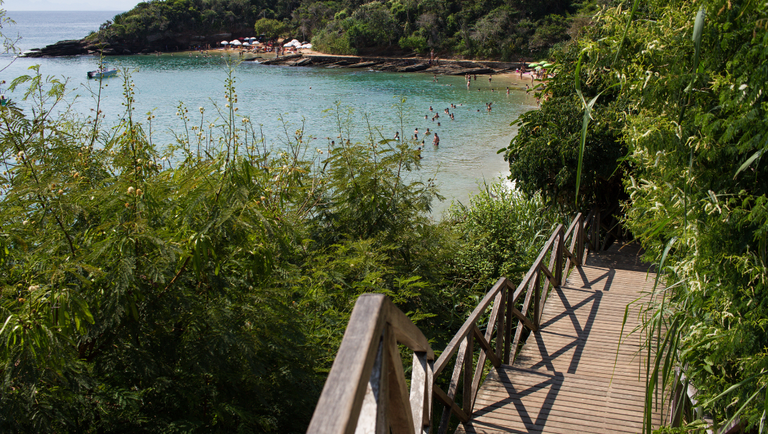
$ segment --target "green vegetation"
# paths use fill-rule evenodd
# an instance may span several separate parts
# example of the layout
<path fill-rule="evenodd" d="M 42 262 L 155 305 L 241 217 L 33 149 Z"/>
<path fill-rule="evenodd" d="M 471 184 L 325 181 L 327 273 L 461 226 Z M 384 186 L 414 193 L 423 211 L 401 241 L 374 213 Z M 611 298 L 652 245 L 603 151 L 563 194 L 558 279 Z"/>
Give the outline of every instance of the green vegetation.
<path fill-rule="evenodd" d="M 643 331 L 648 349 L 660 348 L 650 367 L 663 375 L 660 383 L 652 373 L 648 378 L 648 407 L 655 402 L 651 392 L 668 393 L 677 367 L 683 368 L 688 379 L 698 388 L 697 403 L 721 425 L 739 416 L 744 427 L 765 433 L 768 420 L 768 186 L 768 167 L 762 158 L 768 148 L 766 77 L 768 70 L 768 6 L 764 3 L 735 3 L 725 0 L 656 1 L 625 3 L 602 10 L 575 44 L 556 50 L 551 57 L 557 63 L 556 76 L 539 89 L 543 109 L 521 117 L 520 132 L 507 151 L 511 169 L 526 191 L 542 190 L 547 200 L 573 207 L 582 120 L 589 101 L 596 97 L 586 135 L 579 205 L 603 204 L 609 199 L 623 200 L 624 224 L 647 249 L 647 257 L 657 264 L 664 284 L 643 300 L 646 320 Z M 696 415 L 683 415 L 691 429 L 700 425 Z M 615 192 L 618 181 L 624 184 L 625 199 Z M 577 94 L 579 83 L 584 100 Z"/>
<path fill-rule="evenodd" d="M 117 127 L 103 127 L 103 116 L 83 118 L 59 108 L 67 104 L 65 85 L 32 69 L 29 75 L 15 79 L 11 86 L 25 92 L 30 111 L 22 111 L 14 100 L 0 111 L 0 157 L 5 165 L 0 181 L 0 344 L 0 432 L 304 432 L 357 296 L 365 292 L 384 292 L 428 334 L 437 349 L 443 346 L 499 273 L 514 277 L 532 260 L 557 216 L 541 210 L 542 200 L 497 184 L 490 186 L 465 207 L 455 207 L 442 223 L 434 223 L 426 213 L 438 195 L 434 181 L 421 182 L 414 146 L 381 138 L 375 130 L 356 131 L 357 115 L 340 106 L 330 109 L 327 116 L 338 126 L 338 145 L 319 151 L 301 128 L 279 145 L 264 144 L 257 129 L 238 111 L 234 77 L 229 73 L 224 96 L 213 115 L 179 106 L 180 125 L 174 145 L 156 147 L 147 133 L 153 116 L 144 118 L 133 112 L 134 88 L 128 76 L 124 79 L 125 113 Z"/>
<path fill-rule="evenodd" d="M 233 0 L 157 0 L 138 4 L 133 10 L 118 15 L 89 38 L 115 46 L 130 47 L 134 52 L 158 44 L 177 46 L 175 35 L 208 36 L 221 33 L 232 33 L 236 36 L 247 36 L 254 32 L 271 38 L 290 37 L 312 42 L 318 50 L 334 54 L 397 53 L 404 54 L 417 53 L 424 54 L 432 50 L 441 55 L 510 60 L 542 53 L 559 42 L 568 40 L 588 21 L 587 17 L 600 1 L 577 2 L 569 0 L 527 1 L 522 2 L 499 0 L 484 1 L 434 0 L 429 1 L 397 0 L 364 2 L 348 0 L 339 1 Z"/>

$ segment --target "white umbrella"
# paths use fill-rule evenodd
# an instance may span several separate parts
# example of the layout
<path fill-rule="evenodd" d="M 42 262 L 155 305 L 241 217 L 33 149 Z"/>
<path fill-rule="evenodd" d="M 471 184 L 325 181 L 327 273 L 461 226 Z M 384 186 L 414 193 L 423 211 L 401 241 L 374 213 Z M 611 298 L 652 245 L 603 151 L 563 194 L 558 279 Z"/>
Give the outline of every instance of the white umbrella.
<path fill-rule="evenodd" d="M 221 41 L 221 45 L 227 45 L 230 43 L 227 41 Z"/>
<path fill-rule="evenodd" d="M 312 49 L 313 45 L 310 43 L 308 43 L 303 45 L 299 48 Z"/>
<path fill-rule="evenodd" d="M 243 44 L 238 40 L 234 40 L 230 42 L 231 45 L 235 45 L 238 46 Z"/>
<path fill-rule="evenodd" d="M 244 42 L 243 41 L 242 46 L 249 46 L 252 45 L 248 42 Z"/>

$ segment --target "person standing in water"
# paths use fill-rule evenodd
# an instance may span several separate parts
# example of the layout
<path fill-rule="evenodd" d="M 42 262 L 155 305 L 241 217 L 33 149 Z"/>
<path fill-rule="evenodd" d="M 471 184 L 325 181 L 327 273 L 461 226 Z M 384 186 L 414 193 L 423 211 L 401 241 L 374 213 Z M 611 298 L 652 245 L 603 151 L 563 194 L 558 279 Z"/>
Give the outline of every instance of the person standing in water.
<path fill-rule="evenodd" d="M 418 128 L 415 128 L 414 135 L 415 140 L 419 141 L 418 140 L 418 132 L 419 134 Z"/>
<path fill-rule="evenodd" d="M 438 135 L 435 131 L 433 141 L 433 143 L 434 146 L 439 146 L 439 144 L 440 140 Z"/>

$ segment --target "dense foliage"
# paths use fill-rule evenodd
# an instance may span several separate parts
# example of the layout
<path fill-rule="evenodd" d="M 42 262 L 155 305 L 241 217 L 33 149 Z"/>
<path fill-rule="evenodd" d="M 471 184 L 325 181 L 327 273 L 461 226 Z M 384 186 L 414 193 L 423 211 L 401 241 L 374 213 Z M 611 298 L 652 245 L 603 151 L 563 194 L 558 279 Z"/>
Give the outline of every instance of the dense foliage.
<path fill-rule="evenodd" d="M 356 115 L 338 106 L 329 113 L 338 126 L 338 143 L 319 148 L 300 127 L 281 146 L 264 143 L 248 117 L 239 115 L 234 79 L 230 74 L 222 100 L 213 116 L 202 109 L 192 115 L 182 104 L 176 143 L 156 148 L 147 132 L 153 118 L 138 119 L 133 110 L 133 83 L 124 79 L 125 113 L 118 126 L 105 127 L 102 114 L 82 119 L 68 110 L 65 85 L 34 70 L 11 83 L 13 88 L 26 90 L 25 110 L 14 100 L 0 111 L 0 158 L 4 165 L 0 186 L 0 407 L 0 432 L 304 432 L 357 296 L 365 292 L 385 292 L 428 334 L 437 350 L 446 343 L 493 280 L 504 274 L 513 277 L 535 256 L 555 217 L 541 210 L 542 200 L 497 184 L 480 193 L 469 207 L 456 207 L 442 223 L 434 223 L 426 214 L 437 195 L 435 180 L 421 181 L 414 145 L 383 139 L 376 130 L 356 131 Z"/>
<path fill-rule="evenodd" d="M 141 3 L 130 11 L 118 15 L 90 38 L 106 43 L 147 45 L 161 39 L 174 48 L 175 35 L 209 36 L 221 33 L 232 33 L 236 36 L 248 36 L 254 31 L 269 38 L 292 37 L 307 41 L 311 40 L 320 51 L 337 54 L 364 54 L 372 51 L 409 54 L 415 52 L 424 54 L 434 49 L 438 54 L 511 60 L 541 52 L 577 33 L 586 21 L 585 14 L 595 8 L 595 2 L 580 3 L 570 0 L 524 1 L 495 0 L 485 1 L 433 0 L 429 1 L 397 0 L 364 2 L 353 0 L 325 1 L 306 0 L 298 1 L 276 0 L 155 0 Z"/>
<path fill-rule="evenodd" d="M 570 163 L 587 100 L 603 91 L 591 114 L 584 163 L 586 185 L 600 163 L 626 151 L 623 183 L 630 198 L 625 203 L 625 224 L 647 249 L 648 258 L 657 263 L 666 286 L 657 288 L 645 301 L 647 347 L 658 350 L 654 365 L 664 380 L 657 384 L 654 374 L 648 377 L 649 391 L 669 388 L 678 366 L 698 390 L 697 403 L 721 425 L 738 417 L 743 427 L 765 432 L 768 419 L 768 171 L 763 157 L 768 147 L 766 79 L 768 72 L 768 3 L 719 0 L 636 2 L 636 10 L 626 3 L 602 11 L 594 17 L 595 24 L 574 46 L 554 55 L 554 59 L 582 59 L 581 70 L 565 64 L 546 86 L 552 97 L 542 103 L 542 112 L 559 113 L 557 120 L 533 114 L 525 116 L 520 135 L 530 138 L 530 149 L 519 139 L 510 146 L 510 163 L 514 170 L 522 157 L 531 165 L 531 183 L 530 189 L 540 188 L 559 201 L 557 177 L 562 165 L 552 154 L 570 152 Z M 583 83 L 598 83 L 594 90 L 584 89 L 585 102 L 576 93 L 576 72 Z M 592 153 L 606 142 L 605 155 Z M 696 425 L 696 415 L 686 415 L 691 427 Z M 542 150 L 551 143 L 554 150 Z M 575 167 L 565 173 L 570 178 Z"/>

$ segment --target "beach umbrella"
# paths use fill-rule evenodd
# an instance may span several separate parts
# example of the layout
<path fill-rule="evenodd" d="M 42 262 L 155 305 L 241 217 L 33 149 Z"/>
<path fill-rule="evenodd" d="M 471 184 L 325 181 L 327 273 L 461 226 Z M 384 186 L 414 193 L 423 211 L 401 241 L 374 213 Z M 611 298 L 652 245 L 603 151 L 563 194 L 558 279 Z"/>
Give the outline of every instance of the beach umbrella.
<path fill-rule="evenodd" d="M 238 46 L 242 44 L 239 40 L 234 40 L 229 43 L 232 45 L 236 45 Z"/>
<path fill-rule="evenodd" d="M 303 48 L 308 49 L 312 49 L 313 45 L 310 43 L 306 43 L 308 44 L 304 44 L 300 47 Z"/>
<path fill-rule="evenodd" d="M 221 41 L 221 45 L 227 45 L 230 43 L 227 41 Z"/>
<path fill-rule="evenodd" d="M 250 43 L 246 41 L 247 42 L 243 42 L 242 45 L 243 46 L 248 46 L 252 45 Z"/>

